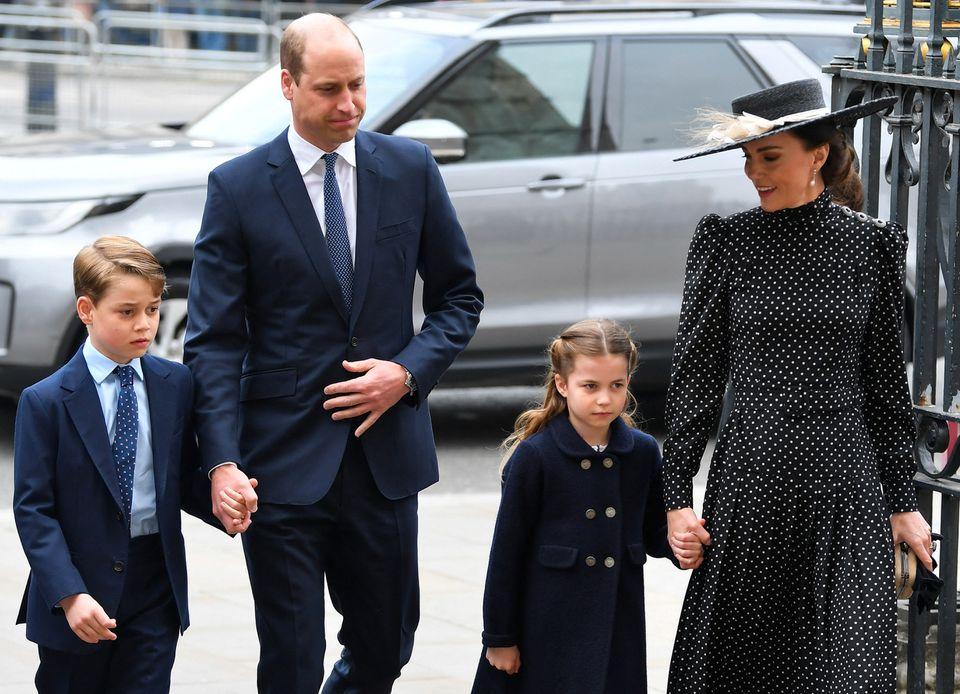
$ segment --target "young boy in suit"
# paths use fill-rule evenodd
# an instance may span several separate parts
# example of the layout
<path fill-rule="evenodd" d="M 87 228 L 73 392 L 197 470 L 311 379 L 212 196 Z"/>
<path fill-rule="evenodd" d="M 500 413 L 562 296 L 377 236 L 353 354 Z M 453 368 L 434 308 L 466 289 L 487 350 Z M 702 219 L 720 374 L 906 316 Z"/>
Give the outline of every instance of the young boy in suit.
<path fill-rule="evenodd" d="M 145 354 L 157 331 L 166 274 L 151 252 L 127 237 L 101 237 L 76 255 L 73 271 L 78 315 L 88 330 L 88 338 L 74 357 L 54 374 L 23 391 L 17 412 L 14 445 L 14 513 L 17 527 L 31 570 L 17 623 L 27 623 L 26 637 L 39 645 L 40 662 L 35 681 L 39 693 L 168 692 L 178 637 L 188 626 L 187 582 L 180 508 L 219 526 L 209 508 L 209 482 L 200 474 L 192 423 L 193 384 L 185 366 Z M 242 520 L 230 532 L 242 529 Z"/>

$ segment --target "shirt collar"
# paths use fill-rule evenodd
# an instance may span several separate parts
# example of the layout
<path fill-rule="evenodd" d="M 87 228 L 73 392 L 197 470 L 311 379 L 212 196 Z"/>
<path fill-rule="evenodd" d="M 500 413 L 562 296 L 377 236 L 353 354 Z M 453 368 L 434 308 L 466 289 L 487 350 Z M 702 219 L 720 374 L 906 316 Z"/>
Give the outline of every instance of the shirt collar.
<path fill-rule="evenodd" d="M 94 380 L 99 386 L 106 378 L 112 374 L 117 367 L 122 365 L 110 359 L 104 355 L 92 345 L 90 338 L 88 337 L 83 346 L 83 354 L 89 370 Z M 143 372 L 140 358 L 133 358 L 128 365 L 132 367 L 139 378 L 143 381 Z"/>
<path fill-rule="evenodd" d="M 292 123 L 288 129 L 288 142 L 301 175 L 304 175 L 314 167 L 325 153 L 322 149 L 304 139 L 296 130 Z M 355 138 L 341 144 L 334 152 L 348 164 L 352 167 L 356 168 Z"/>

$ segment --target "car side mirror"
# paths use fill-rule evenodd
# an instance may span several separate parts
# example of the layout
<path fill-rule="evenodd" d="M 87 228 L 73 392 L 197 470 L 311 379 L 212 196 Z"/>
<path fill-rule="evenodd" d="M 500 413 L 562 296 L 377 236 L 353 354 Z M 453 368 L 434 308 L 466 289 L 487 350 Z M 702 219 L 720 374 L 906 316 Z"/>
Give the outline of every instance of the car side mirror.
<path fill-rule="evenodd" d="M 465 157 L 468 138 L 468 134 L 459 126 L 450 121 L 443 119 L 421 119 L 407 122 L 394 130 L 393 135 L 405 137 L 416 140 L 428 146 L 433 156 L 439 164 L 457 162 Z"/>

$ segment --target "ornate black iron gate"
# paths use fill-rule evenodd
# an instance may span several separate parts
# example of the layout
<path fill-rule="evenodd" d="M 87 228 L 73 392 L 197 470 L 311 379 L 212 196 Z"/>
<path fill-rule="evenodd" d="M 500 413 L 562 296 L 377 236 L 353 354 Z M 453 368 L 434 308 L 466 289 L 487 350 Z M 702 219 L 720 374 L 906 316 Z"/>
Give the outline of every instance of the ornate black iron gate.
<path fill-rule="evenodd" d="M 899 99 L 890 113 L 865 119 L 862 130 L 861 173 L 866 190 L 865 211 L 872 215 L 897 220 L 909 228 L 916 242 L 916 268 L 909 304 L 912 316 L 913 394 L 920 434 L 916 450 L 921 471 L 916 478 L 923 515 L 933 522 L 936 503 L 942 540 L 938 560 L 944 585 L 936 613 L 919 615 L 911 604 L 908 626 L 907 665 L 907 691 L 911 694 L 924 693 L 925 641 L 933 619 L 937 624 L 936 694 L 954 694 L 956 678 L 957 583 L 960 498 L 958 427 L 960 423 L 960 246 L 957 242 L 960 211 L 960 78 L 957 72 L 957 47 L 960 43 L 960 0 L 867 0 L 867 17 L 856 29 L 863 37 L 857 57 L 836 59 L 825 71 L 833 75 L 832 100 L 834 110 L 879 96 L 896 95 Z M 880 209 L 882 178 L 889 184 L 889 209 Z M 943 356 L 943 370 L 938 370 L 939 356 Z"/>

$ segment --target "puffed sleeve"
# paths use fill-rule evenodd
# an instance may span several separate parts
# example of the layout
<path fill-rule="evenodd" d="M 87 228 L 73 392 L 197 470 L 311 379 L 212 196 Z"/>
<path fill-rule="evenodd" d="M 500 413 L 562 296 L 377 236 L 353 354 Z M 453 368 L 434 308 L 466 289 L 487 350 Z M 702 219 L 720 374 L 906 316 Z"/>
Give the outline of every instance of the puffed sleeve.
<path fill-rule="evenodd" d="M 688 251 L 682 304 L 666 407 L 667 438 L 664 444 L 664 500 L 667 511 L 693 506 L 692 481 L 699 468 L 708 438 L 717 426 L 728 376 L 730 339 L 729 312 L 728 245 L 722 220 L 718 215 L 710 214 L 700 221 Z"/>
<path fill-rule="evenodd" d="M 514 451 L 503 472 L 502 494 L 489 558 L 483 603 L 483 645 L 489 647 L 503 647 L 520 645 L 524 583 L 523 579 L 531 535 L 539 517 L 542 471 L 539 455 L 534 446 L 524 440 Z"/>
<path fill-rule="evenodd" d="M 903 349 L 902 319 L 904 310 L 904 278 L 907 242 L 907 234 L 899 224 L 888 223 L 886 227 L 876 229 L 877 250 L 873 293 L 870 306 L 869 319 L 861 356 L 865 416 L 889 513 L 918 510 L 917 499 L 912 479 L 916 471 L 913 449 L 916 433 L 911 400 L 907 382 Z"/>

